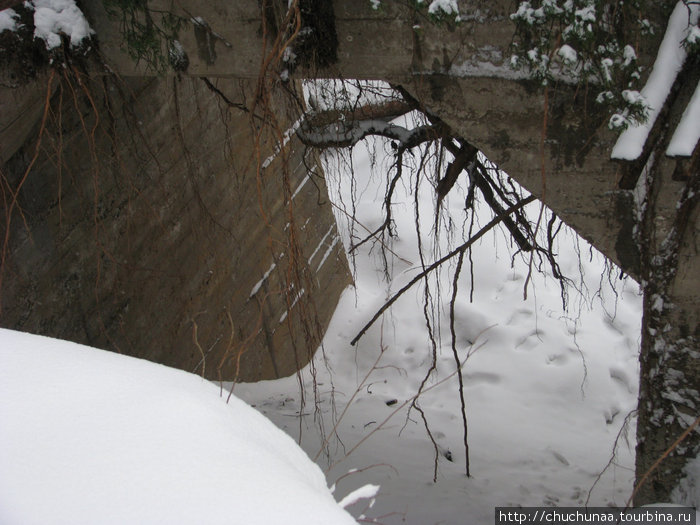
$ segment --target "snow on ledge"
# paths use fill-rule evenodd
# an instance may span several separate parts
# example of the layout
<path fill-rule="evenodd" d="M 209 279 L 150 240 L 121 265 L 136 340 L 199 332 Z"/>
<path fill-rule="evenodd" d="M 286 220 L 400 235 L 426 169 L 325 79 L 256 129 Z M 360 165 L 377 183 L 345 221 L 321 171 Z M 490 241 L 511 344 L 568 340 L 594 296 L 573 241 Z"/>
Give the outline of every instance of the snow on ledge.
<path fill-rule="evenodd" d="M 670 156 L 691 156 L 695 147 L 700 139 L 700 83 L 698 83 L 693 96 L 682 116 L 681 120 L 674 133 L 667 149 L 666 154 Z"/>
<path fill-rule="evenodd" d="M 687 55 L 685 48 L 681 46 L 689 24 L 695 24 L 700 10 L 700 6 L 696 5 L 686 6 L 683 1 L 678 1 L 670 17 L 667 29 L 659 49 L 653 69 L 641 94 L 647 101 L 649 106 L 648 117 L 645 123 L 630 126 L 619 137 L 612 151 L 611 158 L 623 160 L 635 160 L 641 155 L 644 145 L 658 115 L 664 104 L 678 73 L 682 67 Z M 689 21 L 689 7 L 691 19 Z"/>

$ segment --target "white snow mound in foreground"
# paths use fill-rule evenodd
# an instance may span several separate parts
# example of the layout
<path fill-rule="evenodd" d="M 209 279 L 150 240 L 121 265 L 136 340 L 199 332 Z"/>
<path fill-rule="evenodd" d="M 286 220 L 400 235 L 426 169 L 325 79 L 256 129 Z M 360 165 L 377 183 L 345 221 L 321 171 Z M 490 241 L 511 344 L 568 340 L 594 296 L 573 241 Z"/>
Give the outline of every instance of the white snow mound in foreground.
<path fill-rule="evenodd" d="M 290 438 L 259 413 L 232 395 L 228 405 L 217 387 L 195 375 L 145 361 L 58 340 L 0 329 L 0 523 L 7 524 L 190 524 L 194 523 L 297 524 L 355 524 L 351 516 L 337 505 L 327 486 L 323 473 Z"/>

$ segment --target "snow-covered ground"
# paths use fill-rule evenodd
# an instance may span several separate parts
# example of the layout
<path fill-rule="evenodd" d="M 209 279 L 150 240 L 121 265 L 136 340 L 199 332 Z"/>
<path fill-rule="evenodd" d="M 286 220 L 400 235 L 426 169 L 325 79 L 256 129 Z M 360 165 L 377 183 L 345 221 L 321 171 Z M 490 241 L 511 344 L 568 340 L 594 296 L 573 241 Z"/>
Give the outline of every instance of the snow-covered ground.
<path fill-rule="evenodd" d="M 451 293 L 451 272 L 447 268 L 433 285 L 430 312 L 437 344 L 437 371 L 431 374 L 418 401 L 438 450 L 437 482 L 433 483 L 435 452 L 419 411 L 407 409 L 431 365 L 432 353 L 423 310 L 423 288 L 406 293 L 353 348 L 349 342 L 389 296 L 414 276 L 420 267 L 414 220 L 413 175 L 398 192 L 393 212 L 399 234 L 387 254 L 391 277 L 384 281 L 379 247 L 367 243 L 354 253 L 355 287 L 345 291 L 314 364 L 301 372 L 306 385 L 302 401 L 296 377 L 236 386 L 233 391 L 293 436 L 326 471 L 330 483 L 337 483 L 337 498 L 369 482 L 382 486 L 372 509 L 362 502 L 350 508 L 355 516 L 380 523 L 453 524 L 493 522 L 494 506 L 581 505 L 626 505 L 633 479 L 635 420 L 630 414 L 636 406 L 641 303 L 638 286 L 632 280 L 617 281 L 618 270 L 607 271 L 602 258 L 569 232 L 562 232 L 557 250 L 562 270 L 583 288 L 584 296 L 570 290 L 570 310 L 563 312 L 558 282 L 535 272 L 527 301 L 522 298 L 528 263 L 519 258 L 511 265 L 512 248 L 504 233 L 485 236 L 473 252 L 475 292 L 470 302 L 470 274 L 466 260 L 455 310 L 457 347 L 463 366 L 471 476 L 466 478 L 462 415 L 449 328 L 447 301 Z M 359 146 L 353 159 L 354 181 L 346 164 L 339 170 L 327 169 L 327 177 L 336 205 L 350 211 L 353 201 L 358 222 L 371 230 L 381 224 L 388 155 Z M 419 210 L 424 220 L 422 236 L 426 265 L 436 258 L 431 250 L 434 190 L 423 180 Z M 464 194 L 453 190 L 444 201 L 454 219 L 454 242 L 461 242 Z M 338 212 L 339 224 L 345 224 L 346 248 L 350 236 L 347 215 Z M 492 217 L 482 209 L 477 219 L 484 225 Z M 356 238 L 367 234 L 361 225 L 354 224 Z M 378 152 L 374 176 L 368 159 Z M 436 283 L 441 287 L 442 304 L 436 294 Z M 537 215 L 538 205 L 531 205 L 531 215 Z M 439 242 L 445 248 L 445 234 Z"/>
<path fill-rule="evenodd" d="M 306 525 L 351 524 L 354 519 L 335 503 L 320 469 L 314 465 L 292 440 L 253 409 L 234 397 L 221 396 L 220 389 L 195 375 L 145 361 L 53 339 L 0 329 L 0 521 L 3 525 L 184 524 L 239 523 L 265 525 L 276 523 Z"/>

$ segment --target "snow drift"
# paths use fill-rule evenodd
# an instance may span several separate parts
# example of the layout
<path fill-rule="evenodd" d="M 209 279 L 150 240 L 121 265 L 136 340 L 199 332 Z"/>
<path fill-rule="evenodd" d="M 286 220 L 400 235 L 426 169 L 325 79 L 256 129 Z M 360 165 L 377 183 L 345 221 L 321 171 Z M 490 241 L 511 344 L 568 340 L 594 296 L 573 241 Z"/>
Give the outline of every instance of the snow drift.
<path fill-rule="evenodd" d="M 259 413 L 234 396 L 227 402 L 228 393 L 194 375 L 145 361 L 71 343 L 0 329 L 0 524 L 56 524 L 193 523 L 298 524 L 349 524 L 355 521 L 334 500 L 320 470 L 290 438 Z"/>

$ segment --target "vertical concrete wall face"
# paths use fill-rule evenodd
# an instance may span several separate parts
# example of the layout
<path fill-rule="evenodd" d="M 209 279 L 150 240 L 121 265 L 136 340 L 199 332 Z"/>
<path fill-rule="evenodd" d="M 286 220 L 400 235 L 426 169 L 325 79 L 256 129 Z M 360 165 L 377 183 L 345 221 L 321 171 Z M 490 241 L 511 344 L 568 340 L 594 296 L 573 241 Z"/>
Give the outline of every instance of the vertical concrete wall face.
<path fill-rule="evenodd" d="M 56 78 L 37 157 L 21 187 L 11 218 L 9 248 L 4 255 L 1 326 L 76 341 L 204 374 L 208 378 L 255 380 L 292 374 L 311 359 L 343 289 L 351 282 L 344 253 L 338 236 L 317 157 L 292 143 L 279 147 L 296 116 L 281 99 L 270 102 L 281 125 L 256 139 L 257 120 L 228 102 L 244 104 L 254 98 L 251 83 L 216 80 L 217 94 L 200 79 L 81 79 Z M 41 127 L 41 118 L 21 148 L 4 163 L 2 174 L 17 188 L 31 164 Z M 2 217 L 4 232 L 8 217 Z"/>

